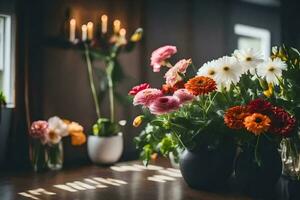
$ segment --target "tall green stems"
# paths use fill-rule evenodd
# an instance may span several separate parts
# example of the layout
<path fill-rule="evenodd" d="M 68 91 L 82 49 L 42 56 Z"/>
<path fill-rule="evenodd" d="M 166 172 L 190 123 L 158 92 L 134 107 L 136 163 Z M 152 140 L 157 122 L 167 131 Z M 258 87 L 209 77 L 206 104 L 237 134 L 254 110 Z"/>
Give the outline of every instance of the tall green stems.
<path fill-rule="evenodd" d="M 110 109 L 110 118 L 111 122 L 114 122 L 115 118 L 115 112 L 114 95 L 114 87 L 112 78 L 112 74 L 114 69 L 115 62 L 112 60 L 111 60 L 106 63 L 107 64 L 106 75 L 107 73 L 108 85 L 109 93 Z"/>
<path fill-rule="evenodd" d="M 98 100 L 96 91 L 94 83 L 92 67 L 92 65 L 90 57 L 88 45 L 86 43 L 84 44 L 85 50 L 85 56 L 87 64 L 88 70 L 89 80 L 92 94 L 95 105 L 97 117 L 100 118 L 101 116 L 100 110 L 100 106 Z"/>

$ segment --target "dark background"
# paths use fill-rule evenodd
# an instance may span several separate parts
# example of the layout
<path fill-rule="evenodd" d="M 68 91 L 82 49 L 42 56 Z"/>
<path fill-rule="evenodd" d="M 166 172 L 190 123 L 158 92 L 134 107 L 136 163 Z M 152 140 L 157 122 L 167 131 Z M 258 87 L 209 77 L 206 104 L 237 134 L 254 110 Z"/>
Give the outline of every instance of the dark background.
<path fill-rule="evenodd" d="M 0 167 L 21 169 L 29 166 L 27 126 L 25 107 L 26 77 L 28 77 L 28 86 L 30 113 L 31 120 L 46 119 L 54 115 L 73 120 L 78 122 L 84 126 L 87 134 L 90 132 L 90 128 L 96 119 L 96 115 L 88 84 L 88 77 L 85 63 L 80 52 L 74 49 L 65 48 L 53 42 L 53 38 L 63 37 L 63 29 L 67 13 L 76 18 L 77 25 L 85 23 L 89 21 L 96 22 L 102 14 L 107 14 L 111 24 L 113 19 L 119 18 L 129 34 L 133 32 L 137 27 L 143 27 L 145 32 L 143 40 L 132 53 L 122 55 L 120 59 L 127 76 L 126 80 L 120 86 L 119 90 L 125 95 L 132 86 L 138 83 L 148 81 L 154 86 L 159 86 L 162 81 L 161 77 L 154 73 L 149 65 L 150 52 L 163 45 L 170 44 L 177 46 L 178 50 L 177 58 L 192 58 L 195 65 L 199 67 L 206 61 L 232 52 L 237 46 L 233 30 L 234 24 L 238 23 L 267 29 L 271 31 L 271 45 L 277 45 L 283 43 L 299 48 L 300 44 L 299 30 L 300 26 L 298 11 L 300 7 L 298 1 L 260 0 L 247 0 L 242 1 L 226 0 L 108 0 L 39 0 L 0 0 L 0 13 L 13 14 L 13 20 L 16 30 L 16 105 L 14 109 L 6 109 L 4 113 L 4 122 L 12 112 L 12 120 L 6 128 L 10 127 L 9 131 L 4 130 L 3 122 L 0 126 L 0 152 L 6 156 Z M 133 143 L 133 137 L 137 135 L 139 131 L 130 127 L 131 122 L 138 110 L 130 106 L 119 106 L 117 112 L 117 119 L 128 119 L 128 125 L 124 131 L 125 141 L 125 150 L 122 160 L 134 159 L 138 156 Z M 78 147 L 72 147 L 69 141 L 65 141 L 65 160 L 68 165 L 88 162 L 86 146 Z M 107 114 L 107 101 L 101 106 Z M 95 63 L 96 68 L 102 63 Z"/>

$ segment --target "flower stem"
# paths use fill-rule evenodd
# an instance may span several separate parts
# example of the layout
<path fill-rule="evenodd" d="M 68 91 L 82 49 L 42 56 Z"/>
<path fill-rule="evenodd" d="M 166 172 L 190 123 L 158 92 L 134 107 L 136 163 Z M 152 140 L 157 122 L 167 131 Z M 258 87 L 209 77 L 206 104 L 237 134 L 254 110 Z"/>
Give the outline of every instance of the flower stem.
<path fill-rule="evenodd" d="M 85 55 L 88 71 L 90 86 L 94 102 L 96 110 L 97 117 L 99 118 L 101 117 L 100 106 L 98 100 L 96 91 L 94 83 L 92 67 L 92 65 L 90 57 L 88 45 L 85 43 L 84 42 L 85 51 Z"/>
<path fill-rule="evenodd" d="M 258 136 L 257 141 L 255 147 L 255 160 L 260 168 L 261 164 L 259 157 L 258 159 L 258 148 L 259 144 L 260 136 Z"/>
<path fill-rule="evenodd" d="M 114 122 L 115 120 L 115 111 L 114 94 L 114 87 L 112 78 L 112 74 L 114 69 L 114 65 L 115 65 L 113 60 L 111 60 L 107 62 L 107 71 L 106 71 L 108 82 L 109 95 L 110 107 L 110 118 L 111 122 Z"/>

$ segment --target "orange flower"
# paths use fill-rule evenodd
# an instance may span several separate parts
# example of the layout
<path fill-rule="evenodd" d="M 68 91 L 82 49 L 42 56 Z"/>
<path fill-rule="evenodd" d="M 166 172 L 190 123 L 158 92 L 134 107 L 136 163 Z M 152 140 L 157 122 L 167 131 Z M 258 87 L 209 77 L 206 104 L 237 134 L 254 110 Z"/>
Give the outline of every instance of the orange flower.
<path fill-rule="evenodd" d="M 265 132 L 267 132 L 270 127 L 271 123 L 271 121 L 269 117 L 265 115 L 263 115 L 259 113 L 253 113 L 253 114 L 246 117 L 245 116 L 244 122 L 245 128 L 249 131 L 255 134 L 255 135 L 259 135 Z"/>
<path fill-rule="evenodd" d="M 73 132 L 69 135 L 71 135 L 71 141 L 72 145 L 77 146 L 84 144 L 86 141 L 86 137 L 84 133 L 82 132 Z"/>
<path fill-rule="evenodd" d="M 185 84 L 185 88 L 191 93 L 196 96 L 200 95 L 207 94 L 217 89 L 216 84 L 214 80 L 208 77 L 200 76 L 198 76 L 191 79 Z"/>
<path fill-rule="evenodd" d="M 185 85 L 184 81 L 180 81 L 176 83 L 173 87 L 167 84 L 163 84 L 161 90 L 164 94 L 172 94 L 179 89 L 184 88 L 184 83 Z"/>
<path fill-rule="evenodd" d="M 244 128 L 244 121 L 245 117 L 249 116 L 251 114 L 246 106 L 234 106 L 236 107 L 232 107 L 227 110 L 224 116 L 224 122 L 229 128 L 234 129 L 240 129 Z"/>

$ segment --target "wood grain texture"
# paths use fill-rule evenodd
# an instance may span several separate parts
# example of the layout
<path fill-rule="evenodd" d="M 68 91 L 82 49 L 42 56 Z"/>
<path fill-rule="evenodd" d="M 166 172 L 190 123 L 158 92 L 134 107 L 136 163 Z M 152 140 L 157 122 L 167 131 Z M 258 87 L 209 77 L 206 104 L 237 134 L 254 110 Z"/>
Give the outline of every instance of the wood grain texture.
<path fill-rule="evenodd" d="M 8 176 L 7 174 L 0 178 L 0 199 L 10 200 L 15 199 L 33 199 L 28 197 L 22 196 L 18 193 L 35 194 L 34 190 L 41 191 L 45 190 L 49 194 L 33 195 L 39 199 L 58 199 L 62 200 L 64 199 L 91 200 L 97 199 L 112 200 L 165 200 L 201 200 L 239 200 L 248 199 L 228 194 L 215 194 L 202 191 L 193 190 L 189 188 L 181 177 L 176 177 L 166 178 L 167 174 L 162 174 L 158 171 L 152 170 L 122 171 L 115 171 L 108 167 L 102 167 L 91 165 L 72 169 L 67 169 L 56 172 L 47 172 L 39 174 L 33 173 L 27 173 Z M 79 190 L 75 192 L 63 190 L 53 186 L 65 184 L 69 186 L 76 181 L 82 182 L 85 184 L 80 183 L 82 188 L 86 184 L 94 186 L 84 190 Z M 103 182 L 98 185 L 98 186 L 92 182 L 98 179 L 94 177 L 101 177 L 118 184 L 110 184 Z M 166 169 L 170 166 L 168 160 L 158 160 L 152 164 L 165 167 Z M 116 165 L 119 166 L 141 164 L 140 160 L 132 162 L 120 163 Z M 154 177 L 159 178 L 165 178 L 164 181 L 152 181 L 147 177 Z M 108 187 L 101 187 L 99 185 L 106 185 Z M 86 181 L 86 179 L 93 180 L 91 181 Z"/>

